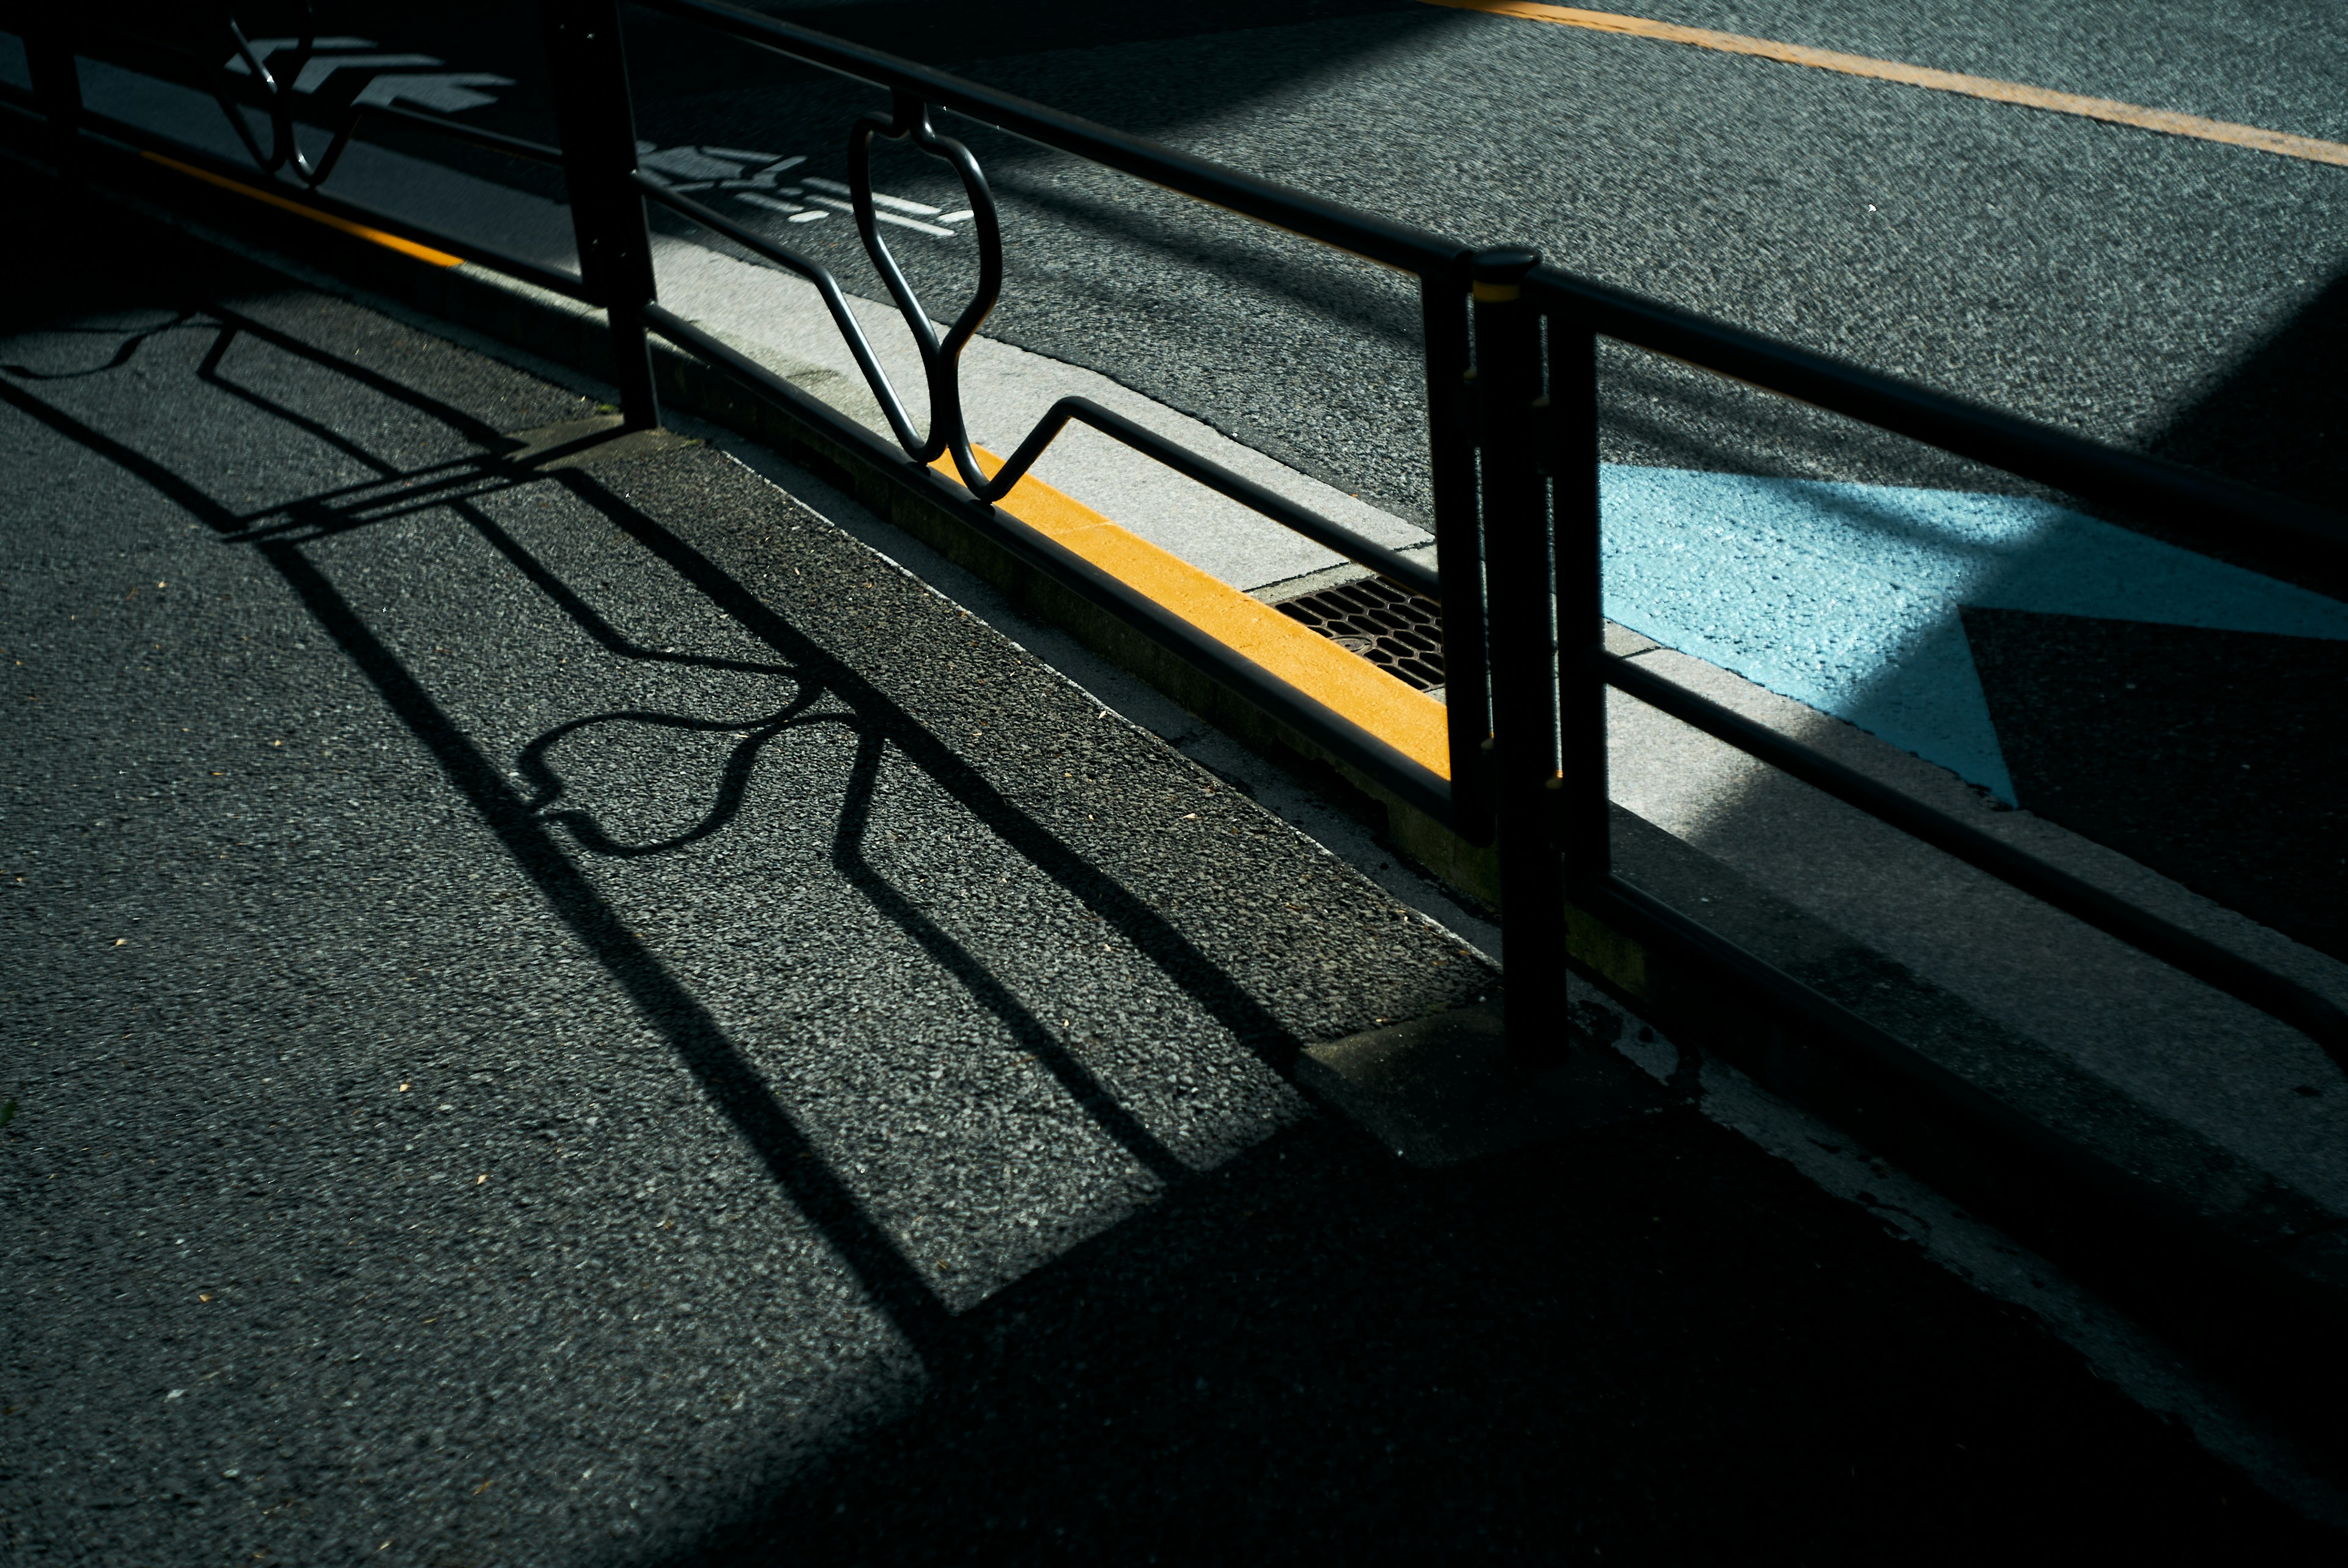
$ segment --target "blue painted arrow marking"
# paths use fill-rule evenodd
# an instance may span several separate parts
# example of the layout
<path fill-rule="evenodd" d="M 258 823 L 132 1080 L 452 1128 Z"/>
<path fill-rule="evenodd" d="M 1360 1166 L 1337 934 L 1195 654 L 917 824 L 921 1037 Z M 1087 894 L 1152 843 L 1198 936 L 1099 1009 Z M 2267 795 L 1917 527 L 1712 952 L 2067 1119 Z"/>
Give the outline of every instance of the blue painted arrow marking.
<path fill-rule="evenodd" d="M 1869 731 L 2014 803 L 2015 794 L 1959 616 L 1962 606 L 2348 641 L 2348 605 L 2136 534 L 2044 500 L 1974 493 L 1605 465 L 1600 477 L 1608 616 L 1622 625 Z"/>

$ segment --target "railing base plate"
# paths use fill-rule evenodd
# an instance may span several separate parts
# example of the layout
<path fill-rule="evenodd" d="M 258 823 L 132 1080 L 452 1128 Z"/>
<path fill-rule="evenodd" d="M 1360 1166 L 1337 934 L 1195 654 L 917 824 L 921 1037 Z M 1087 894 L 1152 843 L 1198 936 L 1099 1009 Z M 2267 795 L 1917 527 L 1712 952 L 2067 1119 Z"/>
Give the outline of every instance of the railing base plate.
<path fill-rule="evenodd" d="M 1510 1064 L 1500 1005 L 1495 1000 L 1446 1010 L 1304 1049 L 1297 1061 L 1298 1081 L 1408 1164 L 1434 1169 L 1520 1148 L 1581 1131 L 1632 1122 L 1669 1107 L 1664 1089 L 1608 1047 L 1577 1041 L 1564 1064 L 1529 1073 Z"/>

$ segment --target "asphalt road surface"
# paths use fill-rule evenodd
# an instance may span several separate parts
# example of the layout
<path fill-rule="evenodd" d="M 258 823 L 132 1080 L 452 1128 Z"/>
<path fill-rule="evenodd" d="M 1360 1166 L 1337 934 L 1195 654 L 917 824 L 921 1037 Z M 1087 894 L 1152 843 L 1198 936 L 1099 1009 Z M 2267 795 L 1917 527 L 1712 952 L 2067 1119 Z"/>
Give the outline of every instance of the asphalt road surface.
<path fill-rule="evenodd" d="M 2170 1553 L 2331 1562 L 2337 1543 L 2091 1372 L 2076 1354 L 1731 1131 L 1675 1102 L 1565 1146 L 1428 1175 L 1305 1104 L 1273 1070 L 1284 1049 L 1483 987 L 1489 975 L 1287 829 L 724 456 L 694 446 L 551 474 L 489 455 L 592 407 L 574 394 L 333 298 L 17 196 L 17 209 L 77 232 L 0 311 L 7 691 L 22 765 L 8 774 L 1 1061 L 17 1113 L 1 1139 L 0 1558 L 116 1564 L 1075 1561 L 1927 1561 Z M 1189 815 L 1150 821 L 1128 806 L 1180 795 Z"/>
<path fill-rule="evenodd" d="M 2339 394 L 2305 382 L 2340 331 L 2348 179 L 2334 166 L 1695 47 L 1394 0 L 1276 0 L 1133 10 L 1059 4 L 949 5 L 900 0 L 764 8 L 1320 194 L 1478 242 L 1525 242 L 1581 273 L 1960 395 L 2320 498 L 2338 478 Z M 1405 282 L 974 127 L 962 127 L 1004 202 L 1010 281 L 990 332 L 1086 364 L 1407 509 L 1424 505 L 1415 302 Z M 2211 8 L 2085 0 L 2052 7 L 1678 3 L 1641 14 L 2324 138 L 2348 139 L 2348 74 L 2319 3 Z M 807 159 L 797 174 L 843 179 L 847 124 L 879 95 L 647 13 L 628 21 L 641 137 L 663 149 L 711 145 Z M 1625 354 L 1610 365 L 1609 456 L 1744 472 L 1920 481 L 1955 477 L 1941 462 Z M 322 6 L 320 27 L 366 37 L 383 59 L 420 52 L 447 69 L 506 77 L 468 118 L 544 136 L 550 128 L 531 6 Z M 902 152 L 882 165 L 885 188 L 944 210 L 962 206 L 942 167 Z M 772 224 L 878 296 L 845 221 L 796 225 Z M 969 246 L 893 228 L 909 262 L 943 300 Z M 375 73 L 355 66 L 337 78 L 351 92 Z"/>
<path fill-rule="evenodd" d="M 1148 8 L 897 1 L 768 5 L 769 10 L 1285 182 L 1477 242 L 1526 241 L 1580 272 L 1941 389 L 2331 506 L 2341 494 L 2348 408 L 2332 369 L 2348 345 L 2348 168 L 1680 44 L 1398 0 L 1275 0 Z M 1632 350 L 1602 354 L 1603 455 L 1616 465 L 1702 486 L 1745 480 L 1749 528 L 1708 540 L 1705 559 L 1766 548 L 1798 604 L 1824 605 L 1848 679 L 1807 680 L 1818 652 L 1789 637 L 1784 601 L 1721 610 L 1723 572 L 1633 625 L 1874 732 L 2338 956 L 2348 952 L 2337 897 L 2348 825 L 2330 783 L 2348 759 L 2333 724 L 2343 643 L 2338 612 L 2219 613 L 2205 602 L 2096 604 L 2095 595 L 1974 593 L 1918 619 L 1912 579 L 1859 531 L 1818 550 L 1779 550 L 1781 517 L 1823 509 L 1803 480 L 1877 486 L 1823 499 L 1912 521 L 1914 492 L 2028 501 L 2027 485 Z M 1417 303 L 1409 281 L 987 130 L 947 120 L 979 155 L 1005 212 L 1007 284 L 989 333 L 1108 375 L 1401 516 L 1427 508 Z M 2348 68 L 2320 0 L 2221 6 L 2090 0 L 2038 7 L 1681 0 L 1635 9 L 1668 20 L 2324 138 L 2348 139 Z M 664 176 L 720 181 L 706 198 L 832 265 L 853 292 L 882 293 L 840 209 L 848 126 L 879 94 L 639 10 L 627 21 L 640 135 Z M 318 23 L 349 65 L 316 75 L 321 100 L 400 82 L 415 100 L 521 134 L 551 134 L 534 6 L 327 5 Z M 884 149 L 877 183 L 901 201 L 886 233 L 939 316 L 975 275 L 962 194 L 941 163 Z M 389 138 L 406 150 L 554 196 L 549 175 L 435 139 Z M 1651 509 L 1645 559 L 1696 509 L 1684 483 Z M 2037 515 L 2008 507 L 1992 541 L 2032 537 Z"/>

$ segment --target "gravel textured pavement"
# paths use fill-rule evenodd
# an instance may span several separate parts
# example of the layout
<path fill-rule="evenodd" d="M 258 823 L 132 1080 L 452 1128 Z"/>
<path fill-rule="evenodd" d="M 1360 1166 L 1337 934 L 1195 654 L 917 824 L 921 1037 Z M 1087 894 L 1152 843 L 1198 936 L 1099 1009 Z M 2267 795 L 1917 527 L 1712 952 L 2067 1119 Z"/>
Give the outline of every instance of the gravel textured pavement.
<path fill-rule="evenodd" d="M 1664 1100 L 1630 1126 L 1437 1176 L 1406 1170 L 1307 1102 L 1285 1074 L 1296 1047 L 1485 992 L 1490 969 L 1338 860 L 721 452 L 672 442 L 551 469 L 513 461 L 514 438 L 594 414 L 577 395 L 355 306 L 98 214 L 42 212 L 77 234 L 0 307 L 8 769 L 0 907 L 0 1088 L 17 1108 L 0 1140 L 0 1558 L 18 1562 L 543 1563 L 1459 1556 L 1972 1560 L 1990 1549 L 2224 1549 L 2286 1562 L 2337 1549 L 2049 1338 L 1731 1133 Z"/>

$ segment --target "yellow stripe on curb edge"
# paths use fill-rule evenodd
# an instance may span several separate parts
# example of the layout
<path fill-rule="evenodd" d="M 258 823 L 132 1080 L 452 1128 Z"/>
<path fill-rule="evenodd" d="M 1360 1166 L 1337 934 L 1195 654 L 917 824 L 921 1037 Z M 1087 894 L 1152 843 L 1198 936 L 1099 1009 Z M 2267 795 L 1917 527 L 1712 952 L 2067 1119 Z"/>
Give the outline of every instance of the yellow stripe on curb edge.
<path fill-rule="evenodd" d="M 1279 679 L 1377 736 L 1440 776 L 1450 776 L 1447 711 L 1441 702 L 1257 600 L 1129 531 L 1029 474 L 999 503 L 1007 513 L 1158 603 Z M 1002 461 L 989 452 L 973 448 L 983 472 L 993 475 Z M 948 456 L 932 466 L 949 477 L 957 477 Z"/>
<path fill-rule="evenodd" d="M 1427 4 L 1592 30 L 1647 37 L 1959 94 L 2255 149 L 2312 161 L 2348 167 L 2348 145 L 2120 102 L 1844 53 L 1614 14 L 1517 0 L 1424 0 Z"/>
<path fill-rule="evenodd" d="M 147 150 L 140 155 L 150 161 L 229 190 L 279 208 L 436 266 L 453 267 L 460 264 L 463 259 L 379 230 L 331 215 L 302 203 Z"/>

